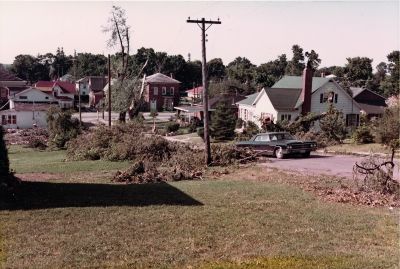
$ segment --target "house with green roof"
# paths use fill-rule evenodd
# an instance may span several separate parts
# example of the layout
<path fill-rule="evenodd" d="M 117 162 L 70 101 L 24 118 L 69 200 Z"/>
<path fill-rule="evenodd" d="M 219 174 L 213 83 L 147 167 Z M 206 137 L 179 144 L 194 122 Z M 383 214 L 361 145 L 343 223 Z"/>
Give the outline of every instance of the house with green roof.
<path fill-rule="evenodd" d="M 346 116 L 346 124 L 349 126 L 357 126 L 359 123 L 359 116 L 361 109 L 360 105 L 336 82 L 332 78 L 318 77 L 312 77 L 312 82 L 310 86 L 308 97 L 304 97 L 304 82 L 302 76 L 285 76 L 269 88 L 263 88 L 260 92 L 250 95 L 245 99 L 236 103 L 238 107 L 238 117 L 245 121 L 251 121 L 261 127 L 263 121 L 270 121 L 274 122 L 286 120 L 293 121 L 303 113 L 305 113 L 304 108 L 304 98 L 309 98 L 309 112 L 320 114 L 326 112 L 329 106 L 332 105 Z"/>

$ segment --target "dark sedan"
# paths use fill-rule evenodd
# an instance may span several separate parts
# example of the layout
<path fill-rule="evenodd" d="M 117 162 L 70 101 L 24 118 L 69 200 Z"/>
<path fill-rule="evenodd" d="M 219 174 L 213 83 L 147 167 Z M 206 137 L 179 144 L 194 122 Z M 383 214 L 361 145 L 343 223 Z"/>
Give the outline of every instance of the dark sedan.
<path fill-rule="evenodd" d="M 317 146 L 316 142 L 310 141 L 304 141 L 296 140 L 290 133 L 284 132 L 269 132 L 267 133 L 261 133 L 254 136 L 248 141 L 243 141 L 236 143 L 236 147 L 248 147 L 261 153 L 267 155 L 272 155 L 277 158 L 281 159 L 288 155 L 296 154 L 300 154 L 304 157 L 310 157 L 310 152 L 316 150 Z"/>

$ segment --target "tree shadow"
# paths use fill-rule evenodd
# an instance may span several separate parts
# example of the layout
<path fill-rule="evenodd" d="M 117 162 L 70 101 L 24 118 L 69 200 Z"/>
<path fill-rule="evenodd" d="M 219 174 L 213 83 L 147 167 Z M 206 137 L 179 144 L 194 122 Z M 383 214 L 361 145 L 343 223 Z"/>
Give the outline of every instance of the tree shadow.
<path fill-rule="evenodd" d="M 78 183 L 58 183 L 22 181 L 18 189 L 17 196 L 13 202 L 4 203 L 0 202 L 0 210 L 24 210 L 71 207 L 97 207 L 120 206 L 139 206 L 162 205 L 198 206 L 203 204 L 176 188 L 167 183 L 141 184 L 100 184 Z"/>

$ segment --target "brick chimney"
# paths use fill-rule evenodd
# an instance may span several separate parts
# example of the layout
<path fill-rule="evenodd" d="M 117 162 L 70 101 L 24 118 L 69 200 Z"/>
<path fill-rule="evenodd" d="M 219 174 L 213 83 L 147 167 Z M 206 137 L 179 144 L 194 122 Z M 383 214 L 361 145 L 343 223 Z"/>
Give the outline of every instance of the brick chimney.
<path fill-rule="evenodd" d="M 307 64 L 304 70 L 303 69 L 302 85 L 301 100 L 303 101 L 302 108 L 302 115 L 306 115 L 307 113 L 311 112 L 311 103 L 312 85 L 313 69 Z"/>

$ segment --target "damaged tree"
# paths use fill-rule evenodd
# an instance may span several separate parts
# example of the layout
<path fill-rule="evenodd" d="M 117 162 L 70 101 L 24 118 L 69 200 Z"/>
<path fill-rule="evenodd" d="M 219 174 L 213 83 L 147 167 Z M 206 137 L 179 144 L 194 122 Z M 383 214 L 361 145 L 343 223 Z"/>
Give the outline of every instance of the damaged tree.
<path fill-rule="evenodd" d="M 148 59 L 140 70 L 138 74 L 132 74 L 128 72 L 130 45 L 130 27 L 127 23 L 127 20 L 125 10 L 117 6 L 113 6 L 111 12 L 110 18 L 108 20 L 108 25 L 102 28 L 104 33 L 111 33 L 110 39 L 106 42 L 108 47 L 114 47 L 118 45 L 120 51 L 115 56 L 115 62 L 113 66 L 113 72 L 116 76 L 117 80 L 113 85 L 111 92 L 112 96 L 113 96 L 111 105 L 114 110 L 119 112 L 119 122 L 125 122 L 127 112 L 129 112 L 130 119 L 138 115 L 140 107 L 142 106 L 143 100 L 144 77 L 140 87 L 139 79 L 142 75 L 143 71 L 147 64 Z"/>
<path fill-rule="evenodd" d="M 371 156 L 360 164 L 356 163 L 353 170 L 357 180 L 361 175 L 363 178 L 363 187 L 372 188 L 386 194 L 394 194 L 400 198 L 400 182 L 394 179 L 393 173 L 395 165 L 394 158 L 396 150 L 400 148 L 400 105 L 394 106 L 386 109 L 383 116 L 379 121 L 376 127 L 376 136 L 378 141 L 389 148 L 391 152 L 389 160 L 384 160 Z"/>

